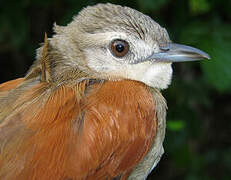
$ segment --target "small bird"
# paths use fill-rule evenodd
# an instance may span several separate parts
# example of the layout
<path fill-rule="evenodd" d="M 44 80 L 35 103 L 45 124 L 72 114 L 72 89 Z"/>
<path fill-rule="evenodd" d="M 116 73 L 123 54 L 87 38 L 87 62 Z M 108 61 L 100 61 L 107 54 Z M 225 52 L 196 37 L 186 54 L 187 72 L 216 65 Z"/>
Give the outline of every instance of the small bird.
<path fill-rule="evenodd" d="M 99 4 L 85 8 L 66 26 L 53 25 L 55 33 L 51 39 L 46 36 L 44 42 L 37 52 L 37 57 L 25 77 L 6 82 L 0 85 L 0 179 L 5 180 L 130 180 L 145 180 L 149 174 L 159 161 L 164 151 L 162 145 L 165 134 L 166 101 L 159 91 L 167 88 L 171 81 L 172 75 L 172 62 L 178 62 L 200 60 L 205 58 L 209 59 L 209 55 L 198 49 L 183 45 L 172 43 L 166 30 L 149 17 L 131 8 L 110 4 Z"/>

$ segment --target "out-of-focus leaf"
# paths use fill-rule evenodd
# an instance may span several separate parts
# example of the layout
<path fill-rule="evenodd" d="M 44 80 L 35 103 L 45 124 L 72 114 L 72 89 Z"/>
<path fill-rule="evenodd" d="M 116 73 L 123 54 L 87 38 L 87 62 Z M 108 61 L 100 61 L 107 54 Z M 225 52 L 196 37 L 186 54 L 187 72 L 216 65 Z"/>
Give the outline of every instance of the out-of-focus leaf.
<path fill-rule="evenodd" d="M 167 121 L 167 128 L 170 130 L 174 131 L 178 131 L 182 130 L 185 126 L 185 122 L 180 120 L 170 120 L 172 121 Z"/>
<path fill-rule="evenodd" d="M 210 10 L 210 5 L 208 1 L 209 0 L 189 0 L 190 9 L 193 14 L 199 14 L 207 12 Z"/>
<path fill-rule="evenodd" d="M 137 0 L 137 1 L 139 5 L 139 6 L 142 10 L 143 11 L 148 12 L 146 11 L 156 10 L 161 8 L 168 3 L 169 0 Z"/>
<path fill-rule="evenodd" d="M 14 5 L 7 8 L 2 9 L 0 16 L 0 42 L 2 42 L 6 41 L 9 47 L 10 45 L 15 46 L 13 47 L 18 48 L 22 47 L 22 44 L 26 41 L 28 33 L 29 28 L 27 18 L 24 11 L 23 12 L 24 9 L 27 5 L 26 0 L 24 3 L 24 1 L 20 3 L 16 2 Z M 11 11 L 8 10 L 11 9 Z M 14 13 L 11 12 L 13 11 Z"/>
<path fill-rule="evenodd" d="M 54 0 L 33 0 L 33 3 L 41 6 L 49 6 L 52 2 Z"/>
<path fill-rule="evenodd" d="M 223 152 L 223 158 L 222 156 L 224 164 L 224 165 L 230 168 L 231 168 L 231 148 L 226 150 Z"/>
<path fill-rule="evenodd" d="M 220 91 L 223 92 L 227 90 L 231 87 L 231 59 L 229 51 L 231 46 L 231 42 L 227 42 L 225 41 L 223 42 L 215 41 L 211 43 L 212 48 L 208 50 L 208 51 L 213 59 L 209 62 L 205 63 L 205 62 L 201 64 L 202 69 L 210 82 L 213 85 Z"/>
<path fill-rule="evenodd" d="M 190 156 L 191 156 L 188 145 L 186 144 L 182 144 L 181 147 L 180 147 L 174 152 L 172 152 L 174 161 L 175 161 L 175 165 L 182 168 L 186 168 L 190 166 Z"/>
<path fill-rule="evenodd" d="M 77 15 L 80 10 L 84 7 L 95 4 L 97 3 L 94 1 L 86 2 L 88 1 L 81 0 L 75 1 L 77 0 L 66 0 L 68 1 L 64 1 L 68 4 L 69 7 L 68 12 L 67 10 L 64 16 L 63 16 L 61 21 L 61 25 L 65 25 L 69 23 L 72 19 L 73 17 Z"/>
<path fill-rule="evenodd" d="M 196 23 L 195 25 L 194 23 L 185 28 L 182 34 L 182 39 L 191 45 L 193 45 L 209 53 L 211 57 L 211 60 L 206 60 L 201 63 L 201 67 L 204 73 L 205 77 L 211 85 L 221 92 L 228 91 L 231 86 L 231 54 L 230 50 L 231 44 L 231 35 L 230 31 L 231 27 L 230 25 L 220 24 Z"/>

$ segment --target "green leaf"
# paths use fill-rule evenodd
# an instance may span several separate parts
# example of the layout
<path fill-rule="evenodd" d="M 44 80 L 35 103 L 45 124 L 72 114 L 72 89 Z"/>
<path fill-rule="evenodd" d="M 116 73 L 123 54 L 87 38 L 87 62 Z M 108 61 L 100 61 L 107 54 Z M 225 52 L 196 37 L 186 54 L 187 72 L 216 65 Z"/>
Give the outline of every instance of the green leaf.
<path fill-rule="evenodd" d="M 221 92 L 229 91 L 231 86 L 231 55 L 230 51 L 231 45 L 231 35 L 230 33 L 231 25 L 229 25 L 218 23 L 213 23 L 211 24 L 199 22 L 195 23 L 191 23 L 188 27 L 186 27 L 182 33 L 182 39 L 190 45 L 192 45 L 205 51 L 211 56 L 211 60 L 205 60 L 201 62 L 201 66 L 204 76 L 208 80 L 209 84 Z"/>
<path fill-rule="evenodd" d="M 180 120 L 170 120 L 172 121 L 167 121 L 167 128 L 170 130 L 174 131 L 178 131 L 182 130 L 185 126 L 185 122 Z"/>
<path fill-rule="evenodd" d="M 208 51 L 212 58 L 211 61 L 201 63 L 202 70 L 209 81 L 214 87 L 221 92 L 223 92 L 227 90 L 231 87 L 231 61 L 229 51 L 228 49 L 231 47 L 231 43 L 229 42 L 218 42 L 214 41 L 216 42 L 211 42 L 212 49 L 208 49 Z"/>
<path fill-rule="evenodd" d="M 207 0 L 190 0 L 189 3 L 191 12 L 194 14 L 201 14 L 209 11 L 210 9 L 210 5 Z"/>
<path fill-rule="evenodd" d="M 168 3 L 169 0 L 137 0 L 138 3 L 140 8 L 141 8 L 143 12 L 145 12 L 153 10 L 157 10 L 159 9 Z"/>

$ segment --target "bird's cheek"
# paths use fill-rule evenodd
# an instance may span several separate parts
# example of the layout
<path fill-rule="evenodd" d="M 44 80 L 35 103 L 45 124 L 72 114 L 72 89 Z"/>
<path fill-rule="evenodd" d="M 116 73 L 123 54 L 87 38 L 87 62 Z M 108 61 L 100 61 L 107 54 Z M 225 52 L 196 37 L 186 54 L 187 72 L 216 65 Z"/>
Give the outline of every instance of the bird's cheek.
<path fill-rule="evenodd" d="M 109 63 L 104 62 L 108 60 L 109 59 L 104 56 L 107 54 L 97 49 L 91 48 L 84 50 L 85 58 L 87 60 L 86 64 L 87 62 L 88 67 L 92 70 L 96 72 L 102 72 L 107 71 L 107 64 Z"/>

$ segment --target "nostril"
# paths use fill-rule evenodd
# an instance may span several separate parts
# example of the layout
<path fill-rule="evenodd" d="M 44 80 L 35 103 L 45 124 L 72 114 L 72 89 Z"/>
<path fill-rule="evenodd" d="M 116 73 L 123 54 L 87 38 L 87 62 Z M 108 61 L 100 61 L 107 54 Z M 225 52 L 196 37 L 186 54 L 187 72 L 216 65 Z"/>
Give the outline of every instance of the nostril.
<path fill-rule="evenodd" d="M 160 47 L 158 48 L 164 52 L 171 50 L 170 49 L 170 48 L 169 44 L 165 45 L 167 44 L 162 44 L 159 46 Z"/>

